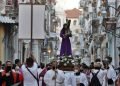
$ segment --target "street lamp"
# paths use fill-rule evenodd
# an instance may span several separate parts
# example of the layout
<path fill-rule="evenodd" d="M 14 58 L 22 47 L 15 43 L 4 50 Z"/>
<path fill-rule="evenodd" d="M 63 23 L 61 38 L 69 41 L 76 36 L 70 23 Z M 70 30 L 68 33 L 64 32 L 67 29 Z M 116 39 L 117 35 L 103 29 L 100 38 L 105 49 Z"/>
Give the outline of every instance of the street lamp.
<path fill-rule="evenodd" d="M 48 49 L 48 53 L 51 53 L 51 49 Z"/>
<path fill-rule="evenodd" d="M 48 51 L 48 57 L 49 55 L 48 60 L 50 60 L 46 62 L 49 62 L 50 61 L 51 55 L 51 49 L 49 47 L 48 49 L 47 53 Z"/>

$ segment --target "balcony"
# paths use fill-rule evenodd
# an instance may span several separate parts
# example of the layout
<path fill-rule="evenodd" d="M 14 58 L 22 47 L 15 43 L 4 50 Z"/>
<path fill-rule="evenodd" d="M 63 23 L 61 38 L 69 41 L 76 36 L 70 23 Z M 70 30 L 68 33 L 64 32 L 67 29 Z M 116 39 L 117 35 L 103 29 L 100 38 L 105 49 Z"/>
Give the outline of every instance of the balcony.
<path fill-rule="evenodd" d="M 80 7 L 88 7 L 88 6 L 91 2 L 91 0 L 80 0 Z"/>
<path fill-rule="evenodd" d="M 92 33 L 98 33 L 99 21 L 99 19 L 96 19 L 92 20 Z"/>
<path fill-rule="evenodd" d="M 117 29 L 116 28 L 117 21 L 116 18 L 112 17 L 114 18 L 104 18 L 103 21 L 103 26 L 104 26 L 106 31 L 109 31 Z"/>
<path fill-rule="evenodd" d="M 46 0 L 32 0 L 33 4 L 46 5 Z M 30 4 L 31 2 L 31 0 L 24 0 L 19 2 L 21 4 Z M 17 0 L 15 0 L 15 1 L 16 1 Z"/>
<path fill-rule="evenodd" d="M 97 3 L 97 1 L 96 0 L 92 0 L 92 7 L 96 7 Z"/>

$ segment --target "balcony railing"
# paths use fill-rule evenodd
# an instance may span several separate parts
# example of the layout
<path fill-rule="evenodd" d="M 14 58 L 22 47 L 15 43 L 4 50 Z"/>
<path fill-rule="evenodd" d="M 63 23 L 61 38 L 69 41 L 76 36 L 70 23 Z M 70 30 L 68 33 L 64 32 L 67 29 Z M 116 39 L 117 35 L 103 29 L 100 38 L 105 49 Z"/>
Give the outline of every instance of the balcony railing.
<path fill-rule="evenodd" d="M 117 29 L 116 28 L 117 21 L 116 18 L 104 18 L 103 21 L 103 26 L 104 26 L 106 31 L 109 31 Z"/>

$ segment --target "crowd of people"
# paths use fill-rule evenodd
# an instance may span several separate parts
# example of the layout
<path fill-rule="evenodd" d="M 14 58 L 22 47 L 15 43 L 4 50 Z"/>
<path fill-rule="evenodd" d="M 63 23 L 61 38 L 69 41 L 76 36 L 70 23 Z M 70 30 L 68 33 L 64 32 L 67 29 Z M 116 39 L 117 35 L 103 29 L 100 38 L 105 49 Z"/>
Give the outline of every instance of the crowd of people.
<path fill-rule="evenodd" d="M 54 60 L 49 64 L 45 66 L 43 63 L 40 63 L 39 66 L 33 57 L 32 55 L 31 57 L 27 58 L 25 63 L 21 65 L 21 63 L 19 59 L 16 59 L 14 64 L 10 61 L 6 61 L 6 62 L 3 66 L 1 60 L 0 62 L 0 86 L 120 86 L 120 76 L 119 72 L 116 72 L 115 68 L 112 64 L 111 66 L 112 58 L 108 56 L 102 62 L 100 59 L 96 59 L 95 62 L 91 63 L 90 67 L 83 63 L 81 64 L 74 65 L 73 71 L 69 72 L 65 71 L 59 69 L 60 66 L 58 62 Z"/>

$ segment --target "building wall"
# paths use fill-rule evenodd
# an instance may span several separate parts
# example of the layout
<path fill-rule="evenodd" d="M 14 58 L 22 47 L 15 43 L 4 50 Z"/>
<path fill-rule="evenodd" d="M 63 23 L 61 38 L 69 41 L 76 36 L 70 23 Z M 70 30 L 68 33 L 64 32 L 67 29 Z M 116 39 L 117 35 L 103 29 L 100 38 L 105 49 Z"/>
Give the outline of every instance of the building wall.
<path fill-rule="evenodd" d="M 108 35 L 107 34 L 108 38 L 108 55 L 112 57 L 113 61 L 112 62 L 113 65 L 118 66 L 119 61 L 118 63 L 119 59 L 118 61 L 117 49 L 117 47 L 116 43 L 117 45 L 116 41 L 117 43 L 116 31 L 113 31 L 111 35 L 111 33 L 107 33 Z M 110 0 L 112 1 L 108 1 L 108 5 L 113 7 L 110 7 L 110 17 L 115 17 L 115 9 L 111 8 L 114 7 L 116 8 L 116 4 L 117 6 L 116 1 L 118 0 Z"/>
<path fill-rule="evenodd" d="M 3 42 L 4 36 L 4 26 L 2 25 L 0 25 L 0 60 L 4 62 L 4 57 L 5 59 L 4 54 L 4 40 Z"/>
<path fill-rule="evenodd" d="M 116 30 L 116 33 L 119 34 L 119 38 L 116 38 L 116 46 L 117 44 L 116 48 L 117 46 L 116 53 L 117 61 L 120 62 L 120 57 L 119 59 L 120 51 L 118 49 L 120 46 L 120 28 Z M 119 16 L 117 19 L 118 20 L 117 23 L 117 27 L 120 27 L 120 13 Z M 117 7 L 119 7 L 120 5 L 120 0 L 117 0 Z M 119 66 L 119 63 L 118 64 Z"/>
<path fill-rule="evenodd" d="M 14 34 L 13 42 L 13 46 L 15 51 L 14 52 L 13 60 L 18 59 L 18 34 L 16 34 L 18 33 Z"/>
<path fill-rule="evenodd" d="M 108 18 L 112 17 L 116 17 L 115 14 L 115 9 L 113 8 L 112 7 L 115 7 L 116 9 L 116 3 L 118 7 L 120 5 L 120 1 L 119 0 L 108 0 L 108 2 L 107 3 L 103 3 L 109 5 L 109 6 L 113 6 L 111 7 L 109 8 L 109 12 L 107 12 L 106 8 L 105 10 L 105 5 L 103 5 L 101 0 L 98 0 L 96 4 L 96 2 L 94 2 L 94 0 L 91 2 L 94 4 L 91 4 L 91 3 L 87 1 L 82 0 L 80 1 L 84 3 L 82 4 L 81 2 L 81 7 L 83 7 L 84 10 L 84 16 L 83 14 L 85 22 L 85 23 L 81 25 L 85 25 L 83 27 L 84 29 L 83 30 L 87 32 L 90 32 L 90 35 L 88 34 L 89 35 L 85 38 L 88 39 L 88 38 L 91 34 L 93 36 L 97 35 L 96 36 L 98 35 L 99 36 L 97 37 L 102 36 L 104 37 L 103 41 L 99 41 L 101 42 L 100 45 L 101 45 L 100 48 L 97 49 L 97 58 L 99 55 L 103 58 L 100 59 L 104 59 L 104 57 L 108 55 L 112 57 L 113 59 L 113 60 L 112 64 L 118 66 L 118 60 L 119 62 L 118 56 L 119 52 L 117 48 L 117 46 L 118 48 L 120 43 L 119 40 L 120 39 L 115 36 L 117 34 L 113 31 L 114 32 L 110 31 L 112 33 L 105 32 L 105 27 L 103 26 L 102 25 L 103 19 L 103 18 L 108 17 Z M 90 28 L 89 24 L 92 25 L 90 21 L 93 20 L 96 19 L 100 20 L 100 22 L 99 23 L 102 27 L 99 26 L 100 33 L 99 31 L 97 32 L 92 33 L 94 32 L 92 32 L 93 28 L 93 26 Z M 89 49 L 91 53 L 92 48 L 91 50 L 92 47 L 90 46 L 94 46 L 94 42 L 93 44 L 91 40 L 89 43 L 90 44 L 89 47 L 91 49 Z M 86 18 L 87 16 L 85 15 L 89 15 L 88 20 L 86 20 Z M 94 54 L 90 56 L 92 57 L 90 58 L 92 58 Z M 88 5 L 88 9 L 85 9 L 84 8 L 87 8 Z M 119 20 L 119 17 L 117 18 L 119 22 Z M 93 37 L 90 38 L 93 40 Z M 94 7 L 91 6 L 94 5 Z M 118 32 L 118 31 L 119 30 L 115 31 Z M 104 31 L 104 34 L 101 33 L 103 33 Z M 117 1 L 117 3 L 115 2 Z M 101 6 L 101 10 L 100 8 Z M 119 23 L 118 21 L 118 25 Z"/>
<path fill-rule="evenodd" d="M 116 41 L 116 46 L 117 44 L 116 48 L 117 46 L 116 50 L 116 54 L 118 65 L 119 65 L 120 60 L 119 56 L 120 54 L 120 50 L 118 49 L 120 46 L 120 38 L 117 38 Z M 119 30 L 120 32 L 120 29 Z M 119 35 L 120 35 L 120 34 L 119 33 Z"/>

